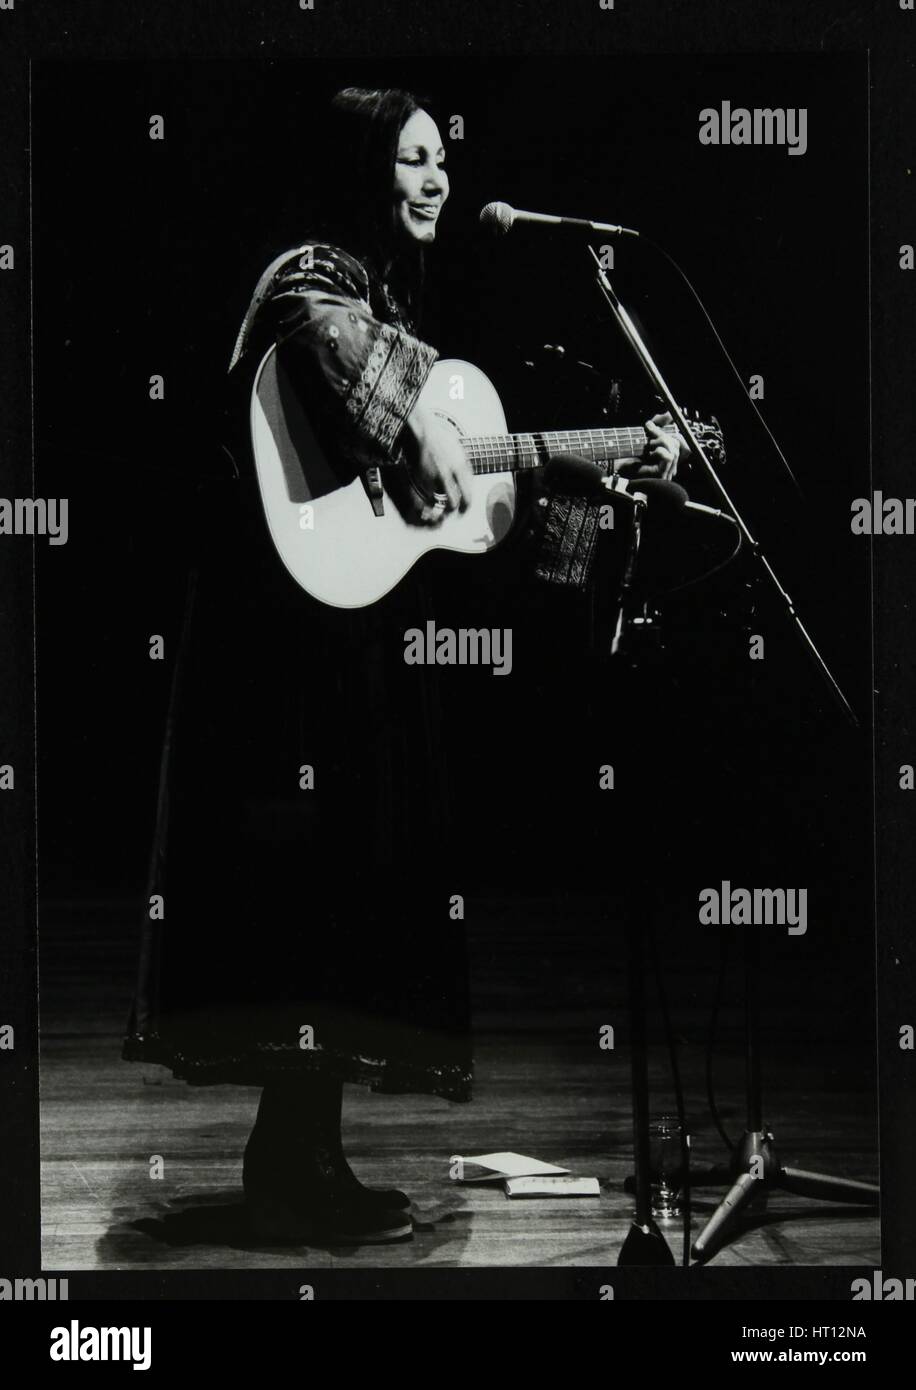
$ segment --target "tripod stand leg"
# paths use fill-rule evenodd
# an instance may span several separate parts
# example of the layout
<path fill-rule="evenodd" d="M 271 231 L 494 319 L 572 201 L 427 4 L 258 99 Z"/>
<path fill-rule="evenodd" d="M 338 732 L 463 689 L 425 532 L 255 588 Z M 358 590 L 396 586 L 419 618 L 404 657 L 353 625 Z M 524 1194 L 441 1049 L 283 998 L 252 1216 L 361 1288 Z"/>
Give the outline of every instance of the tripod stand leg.
<path fill-rule="evenodd" d="M 718 1244 L 738 1214 L 757 1194 L 779 1189 L 810 1197 L 871 1206 L 877 1203 L 878 1189 L 870 1184 L 794 1169 L 783 1168 L 777 1156 L 772 1134 L 763 1126 L 759 1042 L 759 938 L 756 932 L 746 932 L 744 945 L 745 959 L 745 1056 L 748 1127 L 733 1159 L 734 1182 L 727 1195 L 694 1243 L 693 1252 L 698 1259 L 709 1255 L 714 1244 Z"/>
<path fill-rule="evenodd" d="M 839 1202 L 873 1206 L 878 1204 L 879 1190 L 878 1185 L 789 1168 L 782 1168 L 777 1178 L 776 1185 L 784 1190 L 795 1194 Z"/>
<path fill-rule="evenodd" d="M 693 1253 L 696 1258 L 703 1258 L 727 1231 L 729 1225 L 752 1200 L 757 1197 L 761 1189 L 760 1180 L 753 1178 L 749 1173 L 743 1173 L 733 1185 L 693 1244 Z"/>

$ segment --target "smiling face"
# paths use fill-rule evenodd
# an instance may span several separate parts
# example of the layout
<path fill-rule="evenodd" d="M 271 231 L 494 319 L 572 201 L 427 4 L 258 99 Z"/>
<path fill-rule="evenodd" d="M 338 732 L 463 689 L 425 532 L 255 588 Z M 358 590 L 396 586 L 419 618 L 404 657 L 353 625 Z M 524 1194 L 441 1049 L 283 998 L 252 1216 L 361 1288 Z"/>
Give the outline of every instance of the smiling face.
<path fill-rule="evenodd" d="M 449 192 L 449 181 L 444 168 L 444 152 L 436 123 L 424 110 L 417 110 L 405 123 L 400 134 L 394 172 L 394 210 L 395 224 L 401 234 L 415 242 L 431 243 L 435 238 L 439 214 Z"/>

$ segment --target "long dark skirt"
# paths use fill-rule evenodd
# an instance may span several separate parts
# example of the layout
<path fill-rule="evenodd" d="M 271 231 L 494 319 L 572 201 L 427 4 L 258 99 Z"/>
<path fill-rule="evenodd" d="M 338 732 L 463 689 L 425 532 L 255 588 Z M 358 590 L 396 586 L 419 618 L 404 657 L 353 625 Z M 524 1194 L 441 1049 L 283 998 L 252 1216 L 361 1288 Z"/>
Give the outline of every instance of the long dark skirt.
<path fill-rule="evenodd" d="M 432 617 L 425 587 L 410 579 L 380 605 L 350 615 L 321 609 L 298 590 L 256 531 L 264 522 L 252 515 L 244 527 L 221 517 L 213 552 L 193 575 L 167 725 L 147 902 L 143 904 L 139 979 L 123 1053 L 126 1060 L 162 1063 L 191 1084 L 262 1084 L 279 1075 L 316 1070 L 381 1091 L 428 1093 L 463 1102 L 470 1098 L 471 1067 L 466 953 L 462 922 L 450 908 L 450 820 L 435 667 L 406 666 L 403 631 Z"/>

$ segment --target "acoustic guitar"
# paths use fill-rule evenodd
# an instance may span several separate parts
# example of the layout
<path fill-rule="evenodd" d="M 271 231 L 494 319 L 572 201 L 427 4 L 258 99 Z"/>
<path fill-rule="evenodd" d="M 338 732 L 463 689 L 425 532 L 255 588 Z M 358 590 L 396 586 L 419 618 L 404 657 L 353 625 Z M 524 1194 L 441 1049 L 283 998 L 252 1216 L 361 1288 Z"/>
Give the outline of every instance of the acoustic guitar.
<path fill-rule="evenodd" d="M 367 482 L 360 476 L 345 484 L 317 440 L 304 406 L 272 347 L 260 362 L 250 399 L 250 435 L 259 490 L 272 543 L 291 576 L 307 593 L 324 604 L 347 609 L 369 606 L 392 590 L 423 555 L 439 548 L 475 556 L 491 551 L 507 536 L 516 513 L 516 473 L 542 467 L 556 454 L 576 454 L 610 470 L 615 460 L 641 456 L 647 444 L 646 432 L 640 427 L 509 434 L 499 396 L 484 372 L 460 359 L 435 363 L 419 398 L 451 424 L 462 441 L 474 475 L 471 503 L 465 512 L 449 512 L 433 527 L 408 522 L 396 503 L 399 468 L 372 469 Z M 722 439 L 715 424 L 697 426 L 708 442 Z"/>

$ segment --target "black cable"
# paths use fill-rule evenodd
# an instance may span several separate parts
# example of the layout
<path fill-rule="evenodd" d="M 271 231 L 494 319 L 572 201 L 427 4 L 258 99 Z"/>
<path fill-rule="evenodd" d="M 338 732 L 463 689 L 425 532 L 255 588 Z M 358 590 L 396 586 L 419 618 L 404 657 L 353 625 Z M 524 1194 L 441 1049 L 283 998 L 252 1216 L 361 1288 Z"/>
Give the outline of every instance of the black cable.
<path fill-rule="evenodd" d="M 728 566 L 736 559 L 744 544 L 743 537 L 739 529 L 737 544 L 726 559 L 717 563 L 714 567 L 695 578 L 689 579 L 662 592 L 658 597 L 667 598 L 674 594 L 680 593 L 698 584 L 707 580 Z"/>
<path fill-rule="evenodd" d="M 663 258 L 674 270 L 688 290 L 701 312 L 740 388 L 742 398 L 748 402 L 800 497 L 805 496 L 783 451 L 772 433 L 756 403 L 748 393 L 742 376 L 701 297 L 688 276 L 673 256 L 663 247 L 642 233 L 639 239 Z M 730 938 L 727 934 L 723 937 L 719 973 L 710 1019 L 706 1058 L 706 1090 L 710 1113 L 717 1131 L 729 1151 L 734 1153 L 735 1145 L 726 1132 L 716 1104 L 712 1070 L 714 1049 L 729 954 Z M 702 578 L 707 579 L 734 559 L 741 547 L 741 537 L 732 555 Z M 689 581 L 678 588 L 691 587 Z"/>
<path fill-rule="evenodd" d="M 689 1150 L 683 1090 L 674 1038 L 658 953 L 654 922 L 650 922 L 648 934 L 654 973 L 670 1062 L 680 1134 L 680 1144 L 683 1169 L 683 1265 L 689 1265 L 690 1239 L 690 1179 Z M 803 496 L 802 490 L 786 457 L 754 401 L 748 394 L 742 377 L 698 292 L 675 259 L 662 247 L 646 236 L 641 236 L 640 240 L 657 252 L 672 266 L 687 288 L 699 308 L 740 388 L 742 396 L 751 406 L 799 496 Z M 729 937 L 726 933 L 723 937 L 719 972 L 708 1031 L 706 1059 L 706 1089 L 710 1113 L 717 1131 L 730 1152 L 734 1152 L 735 1146 L 725 1130 L 715 1099 L 712 1070 L 713 1055 L 729 952 Z M 702 578 L 707 579 L 735 559 L 741 547 L 741 536 L 732 554 Z M 671 592 L 692 586 L 690 580 Z"/>
<path fill-rule="evenodd" d="M 639 241 L 650 247 L 661 256 L 671 265 L 685 285 L 702 313 L 728 365 L 731 369 L 741 389 L 742 396 L 751 406 L 799 496 L 804 498 L 804 493 L 783 451 L 768 426 L 756 403 L 748 393 L 747 388 L 738 368 L 729 352 L 699 294 L 686 274 L 671 254 L 647 236 L 640 234 Z"/>
<path fill-rule="evenodd" d="M 648 934 L 650 952 L 671 1069 L 678 1119 L 683 1180 L 682 1231 L 682 1266 L 689 1267 L 691 1242 L 691 1202 L 689 1137 L 680 1069 L 658 949 L 654 920 L 650 919 Z M 730 935 L 726 933 L 721 938 L 720 965 L 710 1019 L 706 1057 L 706 1078 L 707 1098 L 714 1125 L 728 1150 L 734 1153 L 735 1145 L 726 1132 L 715 1101 L 712 1072 L 712 1061 L 723 988 L 729 960 Z"/>
<path fill-rule="evenodd" d="M 683 1090 L 677 1053 L 658 952 L 654 918 L 650 917 L 648 931 L 650 952 L 670 1062 L 678 1118 L 683 1182 L 682 1228 L 683 1236 L 682 1265 L 686 1267 L 690 1263 L 691 1197 L 688 1135 Z"/>
<path fill-rule="evenodd" d="M 706 1062 L 705 1068 L 707 1099 L 711 1116 L 717 1131 L 730 1152 L 735 1152 L 735 1145 L 724 1129 L 715 1100 L 712 1069 L 714 1048 L 717 1032 L 718 1019 L 728 962 L 731 939 L 729 933 L 723 933 L 721 941 L 720 968 L 713 1002 L 707 1039 Z"/>

